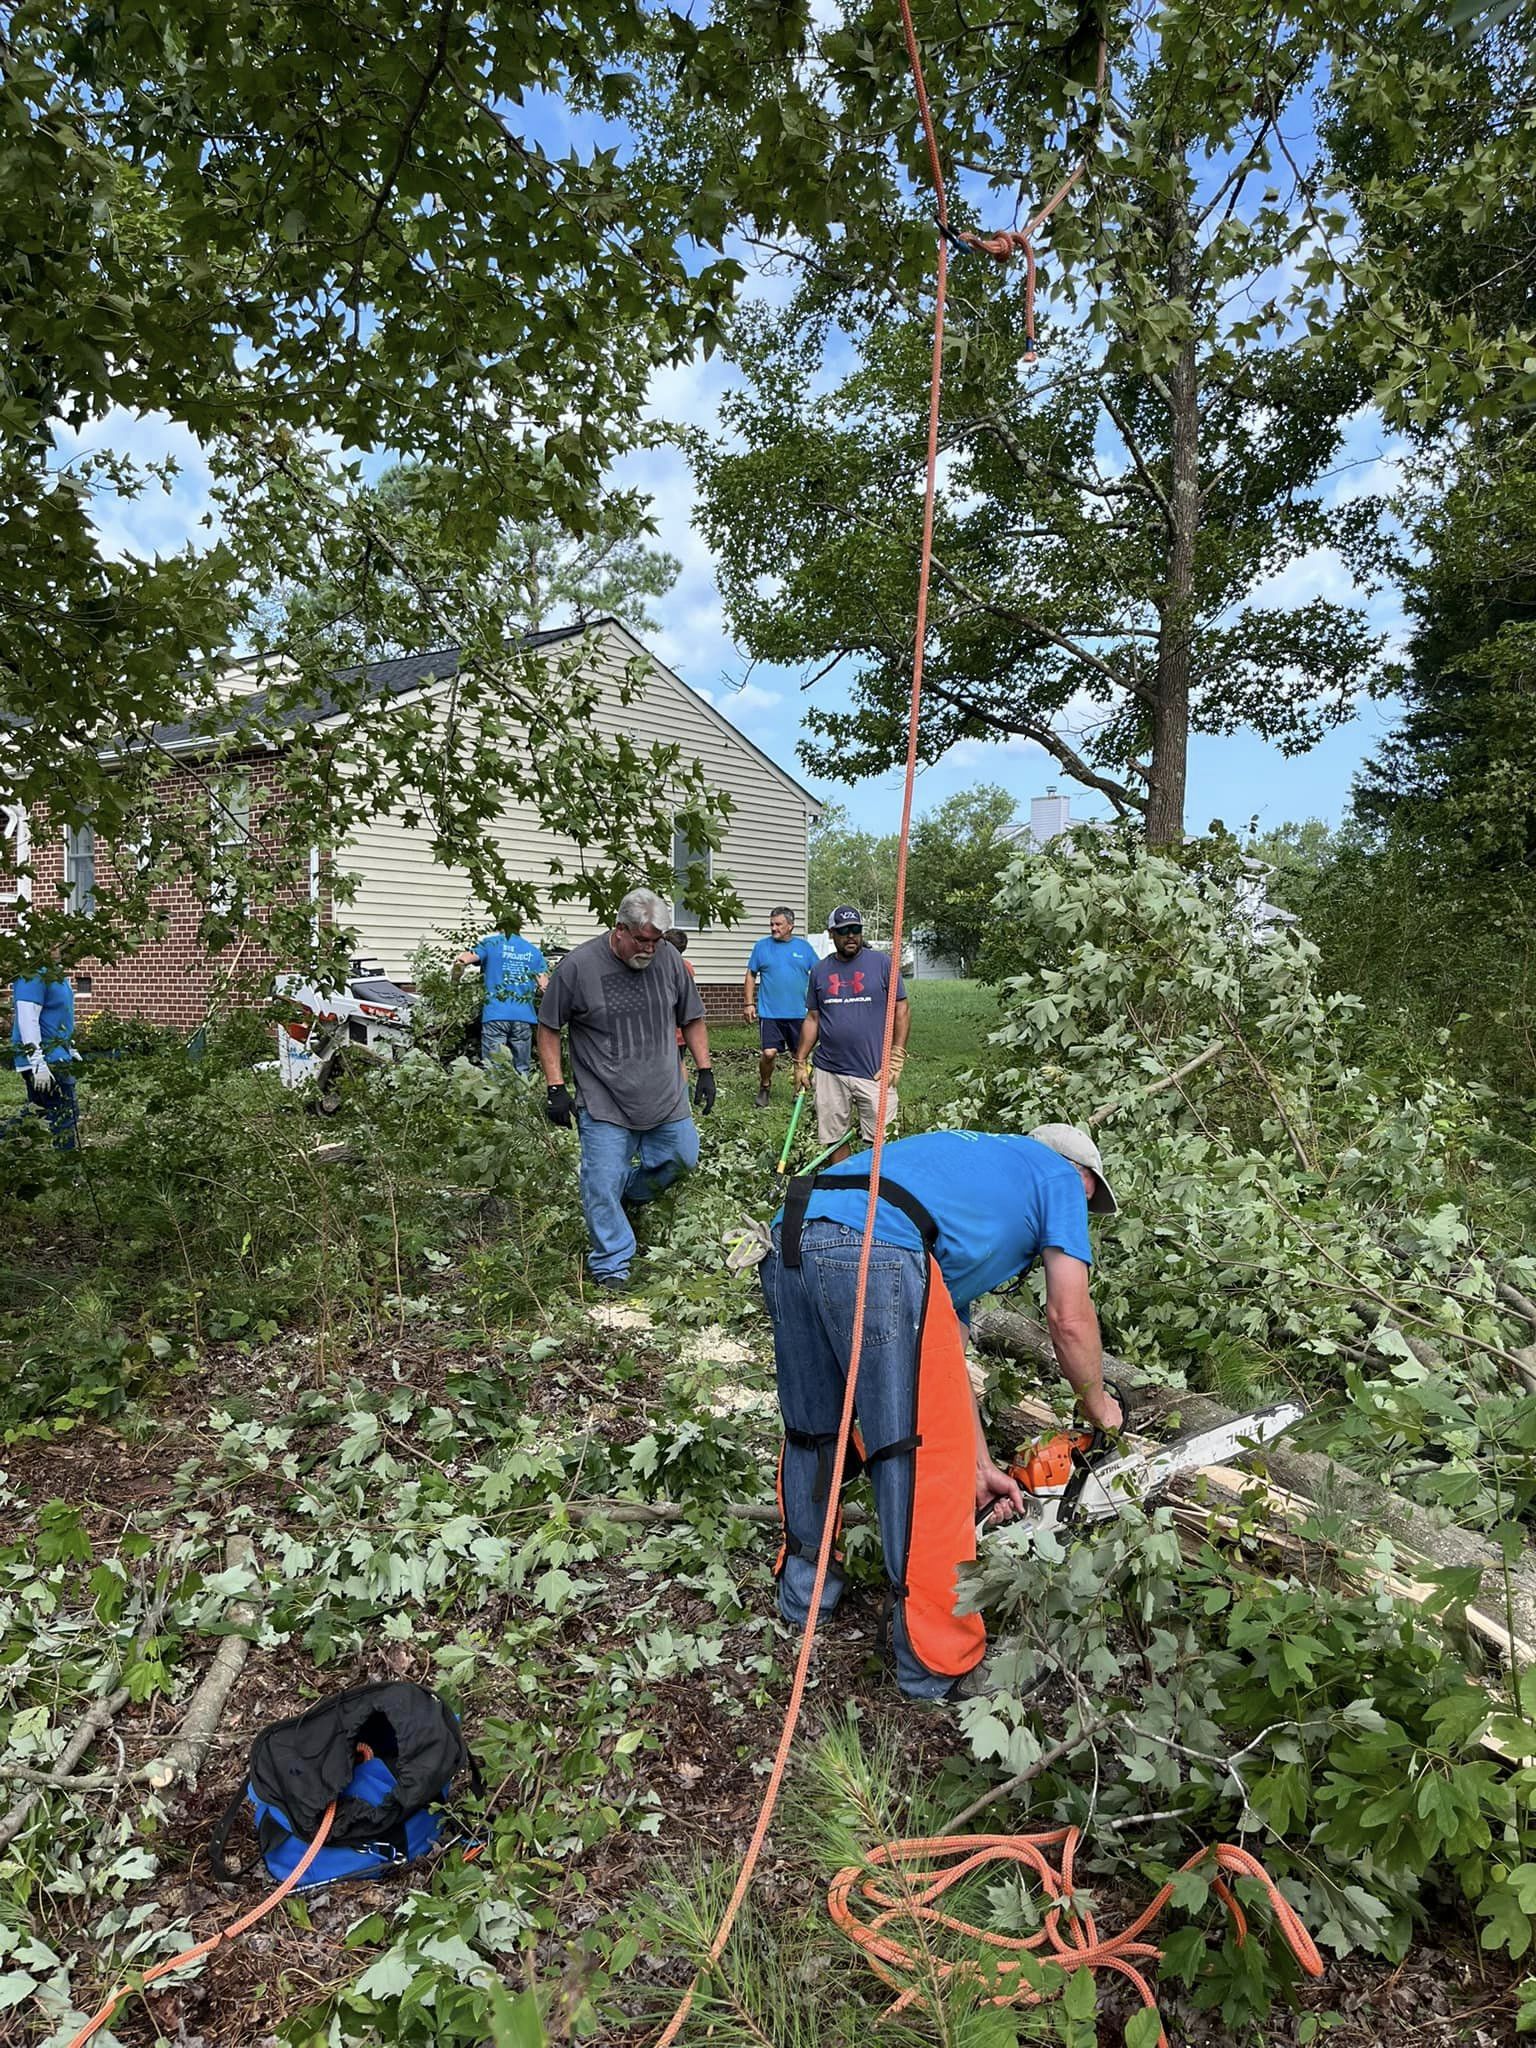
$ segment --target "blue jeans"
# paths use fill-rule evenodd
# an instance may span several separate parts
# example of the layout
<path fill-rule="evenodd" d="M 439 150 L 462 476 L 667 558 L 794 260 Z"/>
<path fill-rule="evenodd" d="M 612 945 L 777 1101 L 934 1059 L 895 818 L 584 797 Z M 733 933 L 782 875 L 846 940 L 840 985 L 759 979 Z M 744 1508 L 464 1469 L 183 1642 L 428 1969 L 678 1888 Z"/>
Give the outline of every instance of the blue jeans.
<path fill-rule="evenodd" d="M 62 1063 L 53 1065 L 54 1086 L 46 1092 L 39 1092 L 28 1069 L 21 1070 L 24 1087 L 30 1109 L 42 1117 L 48 1125 L 55 1150 L 71 1151 L 77 1150 L 78 1128 L 78 1111 L 74 1079 Z M 7 1134 L 23 1127 L 26 1111 L 7 1120 L 0 1133 Z"/>
<path fill-rule="evenodd" d="M 823 1219 L 803 1225 L 801 1266 L 787 1269 L 778 1256 L 779 1230 L 759 1272 L 774 1331 L 778 1396 L 786 1432 L 781 1475 L 788 1552 L 779 1581 L 779 1610 L 785 1621 L 802 1626 L 809 1612 L 829 1484 L 831 1448 L 794 1441 L 795 1437 L 835 1438 L 845 1393 L 861 1232 Z M 855 1399 L 856 1417 L 866 1450 L 873 1453 L 913 1432 L 919 1333 L 927 1270 L 923 1253 L 875 1241 L 872 1251 L 865 1307 L 864 1342 Z M 886 1573 L 893 1587 L 904 1585 L 913 1498 L 914 1454 L 909 1450 L 872 1460 L 867 1471 L 874 1491 Z M 954 1678 L 930 1672 L 912 1653 L 899 1601 L 894 1605 L 892 1633 L 899 1689 L 910 1698 L 935 1698 L 946 1694 Z M 822 1613 L 835 1609 L 843 1590 L 834 1562 L 823 1590 Z"/>
<path fill-rule="evenodd" d="M 503 1046 L 507 1049 L 518 1074 L 527 1075 L 531 1070 L 532 1024 L 524 1019 L 482 1019 L 480 1027 L 481 1061 L 488 1066 L 496 1051 Z"/>
<path fill-rule="evenodd" d="M 652 1200 L 680 1176 L 697 1166 L 700 1136 L 690 1115 L 642 1131 L 598 1120 L 578 1110 L 581 1152 L 580 1196 L 591 1242 L 588 1264 L 595 1279 L 626 1277 L 636 1248 L 636 1238 L 624 1208 Z"/>
<path fill-rule="evenodd" d="M 76 1150 L 78 1138 L 78 1106 L 73 1076 L 58 1065 L 53 1065 L 54 1087 L 43 1093 L 37 1092 L 30 1073 L 24 1074 L 24 1083 L 30 1101 L 46 1120 L 56 1149 L 71 1151 Z"/>

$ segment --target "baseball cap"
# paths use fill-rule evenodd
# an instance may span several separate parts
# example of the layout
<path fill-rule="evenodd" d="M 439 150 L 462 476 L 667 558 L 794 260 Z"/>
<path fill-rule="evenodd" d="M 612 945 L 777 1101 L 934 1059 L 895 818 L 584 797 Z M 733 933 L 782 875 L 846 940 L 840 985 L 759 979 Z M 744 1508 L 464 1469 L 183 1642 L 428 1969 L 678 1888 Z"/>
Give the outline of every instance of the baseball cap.
<path fill-rule="evenodd" d="M 864 920 L 858 908 L 845 904 L 834 909 L 828 919 L 827 928 L 829 932 L 858 928 L 862 928 Z"/>
<path fill-rule="evenodd" d="M 1088 1199 L 1088 1209 L 1094 1213 L 1112 1215 L 1118 1212 L 1118 1202 L 1106 1178 L 1099 1148 L 1086 1130 L 1064 1123 L 1045 1123 L 1028 1132 L 1030 1138 L 1046 1146 L 1074 1164 L 1088 1169 L 1095 1175 L 1098 1185 Z"/>

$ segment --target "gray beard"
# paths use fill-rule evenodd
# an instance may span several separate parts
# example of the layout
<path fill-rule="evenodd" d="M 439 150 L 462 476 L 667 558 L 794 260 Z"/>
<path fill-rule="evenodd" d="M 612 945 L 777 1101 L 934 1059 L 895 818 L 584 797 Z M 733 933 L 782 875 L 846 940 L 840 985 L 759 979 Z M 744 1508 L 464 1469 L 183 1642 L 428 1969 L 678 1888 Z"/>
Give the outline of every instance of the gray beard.
<path fill-rule="evenodd" d="M 634 971 L 643 971 L 648 969 L 652 966 L 655 955 L 643 956 L 637 955 L 628 959 L 625 964 Z"/>

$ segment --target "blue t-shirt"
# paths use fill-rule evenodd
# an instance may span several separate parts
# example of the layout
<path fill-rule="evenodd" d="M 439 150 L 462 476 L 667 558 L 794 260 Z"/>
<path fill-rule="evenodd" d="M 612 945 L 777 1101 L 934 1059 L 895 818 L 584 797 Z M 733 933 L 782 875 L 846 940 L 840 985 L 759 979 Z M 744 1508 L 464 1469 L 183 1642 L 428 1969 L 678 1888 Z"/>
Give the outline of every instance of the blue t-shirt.
<path fill-rule="evenodd" d="M 812 1064 L 832 1074 L 868 1079 L 879 1071 L 884 1034 L 885 1009 L 891 966 L 889 956 L 865 945 L 851 961 L 845 961 L 835 951 L 817 962 L 809 980 L 808 1006 L 819 1013 L 819 1036 Z M 897 1000 L 907 999 L 900 975 L 897 979 Z"/>
<path fill-rule="evenodd" d="M 481 1013 L 483 1020 L 535 1022 L 538 993 L 536 977 L 547 971 L 545 959 L 540 948 L 516 934 L 507 935 L 498 932 L 482 937 L 473 950 L 481 964 L 484 995 Z"/>
<path fill-rule="evenodd" d="M 903 1187 L 928 1210 L 938 1228 L 934 1254 L 957 1312 L 968 1322 L 971 1303 L 1027 1270 L 1045 1247 L 1054 1247 L 1091 1266 L 1086 1193 L 1077 1167 L 1046 1146 L 1028 1137 L 940 1130 L 888 1143 L 882 1154 L 882 1177 Z M 867 1202 L 866 1190 L 817 1190 L 810 1199 L 805 1216 L 862 1229 Z M 894 1205 L 882 1202 L 876 1210 L 876 1233 L 885 1242 L 922 1250 L 922 1241 L 914 1223 Z M 868 1170 L 867 1155 L 857 1155 L 827 1172 Z"/>
<path fill-rule="evenodd" d="M 796 934 L 782 941 L 768 935 L 757 940 L 748 961 L 748 973 L 759 976 L 757 1008 L 760 1017 L 771 1019 L 799 1019 L 805 1015 L 808 978 L 817 965 L 817 957 L 811 943 Z"/>
<path fill-rule="evenodd" d="M 76 1058 L 72 1042 L 75 1012 L 72 986 L 67 979 L 37 975 L 17 978 L 12 985 L 13 1015 L 11 1041 L 16 1050 L 13 1064 L 18 1071 L 30 1064 L 23 1048 L 18 1011 L 21 1003 L 39 1004 L 41 1012 L 41 1048 L 51 1065 Z"/>

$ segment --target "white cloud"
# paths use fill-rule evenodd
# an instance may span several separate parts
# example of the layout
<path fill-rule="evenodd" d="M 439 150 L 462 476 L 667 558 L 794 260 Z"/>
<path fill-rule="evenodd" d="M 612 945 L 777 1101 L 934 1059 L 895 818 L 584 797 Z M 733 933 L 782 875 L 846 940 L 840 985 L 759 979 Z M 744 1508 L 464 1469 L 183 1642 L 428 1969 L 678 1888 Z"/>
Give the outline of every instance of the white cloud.
<path fill-rule="evenodd" d="M 110 453 L 142 468 L 150 463 L 174 462 L 175 472 L 164 485 L 151 477 L 137 496 L 122 495 L 105 478 L 94 478 L 91 516 L 102 554 L 111 559 L 172 554 L 191 542 L 206 548 L 217 536 L 217 525 L 208 523 L 212 508 L 212 478 L 204 451 L 188 428 L 160 413 L 138 414 L 114 407 L 78 432 L 62 421 L 53 422 L 55 467 L 79 469 L 93 455 Z"/>

